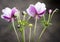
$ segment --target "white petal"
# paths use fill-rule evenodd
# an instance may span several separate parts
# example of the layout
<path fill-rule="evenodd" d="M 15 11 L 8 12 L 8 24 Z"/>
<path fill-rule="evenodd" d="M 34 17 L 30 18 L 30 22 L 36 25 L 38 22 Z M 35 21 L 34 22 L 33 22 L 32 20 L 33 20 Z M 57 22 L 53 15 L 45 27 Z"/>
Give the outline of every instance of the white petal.
<path fill-rule="evenodd" d="M 42 3 L 38 2 L 35 4 L 35 8 L 37 12 L 38 13 L 39 13 L 41 9 L 41 4 Z"/>
<path fill-rule="evenodd" d="M 10 17 L 11 15 L 11 9 L 7 7 L 6 8 L 2 10 L 3 14 L 6 16 Z"/>
<path fill-rule="evenodd" d="M 41 13 L 46 10 L 46 7 L 44 3 L 43 4 L 42 2 L 41 7 L 40 13 Z"/>
<path fill-rule="evenodd" d="M 38 14 L 42 13 L 45 9 L 46 11 L 46 7 L 44 3 L 37 2 L 35 5 L 35 8 Z"/>
<path fill-rule="evenodd" d="M 4 15 L 1 15 L 1 18 L 4 19 L 4 16 L 3 18 Z"/>

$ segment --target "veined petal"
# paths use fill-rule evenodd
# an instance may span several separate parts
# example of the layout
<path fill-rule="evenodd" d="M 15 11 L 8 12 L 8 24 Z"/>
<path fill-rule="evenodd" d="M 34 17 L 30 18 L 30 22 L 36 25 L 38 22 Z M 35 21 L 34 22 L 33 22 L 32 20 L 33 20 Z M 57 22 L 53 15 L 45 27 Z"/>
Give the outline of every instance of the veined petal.
<path fill-rule="evenodd" d="M 46 10 L 45 4 L 43 3 L 38 2 L 35 4 L 35 8 L 37 12 L 37 14 L 39 14 Z"/>
<path fill-rule="evenodd" d="M 8 17 L 3 16 L 5 15 L 1 15 L 1 18 L 9 22 L 10 20 L 10 18 Z"/>
<path fill-rule="evenodd" d="M 26 10 L 29 15 L 33 17 L 35 16 L 36 12 L 34 5 L 31 4 L 29 7 L 30 8 L 26 8 L 28 9 Z"/>
<path fill-rule="evenodd" d="M 41 4 L 42 3 L 38 2 L 35 4 L 35 8 L 37 12 L 37 14 L 39 14 L 41 9 Z"/>
<path fill-rule="evenodd" d="M 40 13 L 44 13 L 42 12 L 46 11 L 46 7 L 44 3 L 43 4 L 42 2 L 41 7 Z"/>
<path fill-rule="evenodd" d="M 14 16 L 15 12 L 19 12 L 18 11 L 16 8 L 17 7 L 12 8 L 11 15 L 12 16 Z"/>
<path fill-rule="evenodd" d="M 2 10 L 3 14 L 6 16 L 10 17 L 11 15 L 11 9 L 7 7 L 6 8 Z"/>

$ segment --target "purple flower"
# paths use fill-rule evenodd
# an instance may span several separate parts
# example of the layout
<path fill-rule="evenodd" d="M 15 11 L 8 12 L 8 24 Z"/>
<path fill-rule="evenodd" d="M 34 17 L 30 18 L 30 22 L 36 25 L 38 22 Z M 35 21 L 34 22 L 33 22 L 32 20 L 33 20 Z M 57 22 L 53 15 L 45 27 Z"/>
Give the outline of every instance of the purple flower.
<path fill-rule="evenodd" d="M 37 2 L 35 5 L 31 4 L 30 5 L 27 9 L 28 10 L 26 10 L 29 15 L 33 17 L 39 16 L 38 17 L 38 18 L 42 16 L 43 16 L 44 12 L 45 14 L 46 8 L 46 7 L 44 3 Z"/>
<path fill-rule="evenodd" d="M 9 22 L 9 20 L 10 22 L 12 18 L 15 18 L 14 14 L 18 11 L 15 7 L 11 9 L 8 7 L 6 7 L 6 8 L 2 10 L 3 15 L 2 13 L 1 18 L 4 19 Z"/>

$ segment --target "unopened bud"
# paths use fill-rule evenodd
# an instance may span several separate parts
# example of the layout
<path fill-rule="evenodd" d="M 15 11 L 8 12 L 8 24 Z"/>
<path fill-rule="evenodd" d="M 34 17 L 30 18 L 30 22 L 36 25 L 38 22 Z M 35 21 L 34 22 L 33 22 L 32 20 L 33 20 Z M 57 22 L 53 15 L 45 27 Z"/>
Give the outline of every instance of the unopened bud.
<path fill-rule="evenodd" d="M 50 10 L 49 8 L 49 14 L 53 13 L 52 12 L 51 8 Z"/>
<path fill-rule="evenodd" d="M 34 24 L 29 24 L 29 27 L 32 27 L 33 25 Z"/>
<path fill-rule="evenodd" d="M 27 14 L 24 10 L 22 13 L 22 15 L 26 15 Z"/>
<path fill-rule="evenodd" d="M 17 28 L 20 28 L 20 25 L 18 25 Z"/>

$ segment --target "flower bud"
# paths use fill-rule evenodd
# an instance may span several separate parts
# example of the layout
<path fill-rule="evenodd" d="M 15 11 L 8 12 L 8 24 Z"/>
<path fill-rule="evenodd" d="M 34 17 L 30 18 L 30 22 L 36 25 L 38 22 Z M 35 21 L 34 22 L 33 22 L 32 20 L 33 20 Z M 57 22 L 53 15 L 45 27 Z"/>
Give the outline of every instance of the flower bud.
<path fill-rule="evenodd" d="M 34 24 L 29 24 L 29 27 L 32 27 L 33 25 Z"/>
<path fill-rule="evenodd" d="M 52 13 L 52 9 L 49 9 L 49 14 L 51 14 Z"/>
<path fill-rule="evenodd" d="M 18 25 L 17 28 L 20 28 L 20 25 Z"/>
<path fill-rule="evenodd" d="M 24 10 L 22 13 L 22 15 L 26 15 L 27 14 Z"/>

